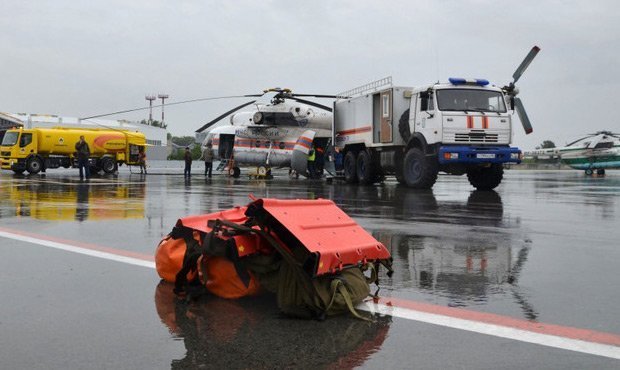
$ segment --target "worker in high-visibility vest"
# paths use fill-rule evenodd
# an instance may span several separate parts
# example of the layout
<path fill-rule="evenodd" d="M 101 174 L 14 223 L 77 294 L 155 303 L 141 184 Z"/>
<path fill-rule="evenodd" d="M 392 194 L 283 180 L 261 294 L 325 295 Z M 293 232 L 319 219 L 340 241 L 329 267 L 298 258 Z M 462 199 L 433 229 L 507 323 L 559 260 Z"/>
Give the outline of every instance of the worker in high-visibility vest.
<path fill-rule="evenodd" d="M 314 147 L 313 145 L 308 154 L 308 178 L 312 178 L 311 179 L 315 178 L 316 174 L 315 159 L 316 161 L 316 152 Z"/>

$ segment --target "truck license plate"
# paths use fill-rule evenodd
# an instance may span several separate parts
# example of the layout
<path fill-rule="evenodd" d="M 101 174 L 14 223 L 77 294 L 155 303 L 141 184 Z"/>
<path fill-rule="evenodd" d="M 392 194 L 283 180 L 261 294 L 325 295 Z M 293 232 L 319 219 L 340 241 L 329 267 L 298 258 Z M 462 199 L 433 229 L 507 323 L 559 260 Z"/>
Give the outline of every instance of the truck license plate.
<path fill-rule="evenodd" d="M 482 154 L 478 154 L 475 156 L 479 159 L 491 159 L 495 158 L 495 154 L 481 153 Z"/>

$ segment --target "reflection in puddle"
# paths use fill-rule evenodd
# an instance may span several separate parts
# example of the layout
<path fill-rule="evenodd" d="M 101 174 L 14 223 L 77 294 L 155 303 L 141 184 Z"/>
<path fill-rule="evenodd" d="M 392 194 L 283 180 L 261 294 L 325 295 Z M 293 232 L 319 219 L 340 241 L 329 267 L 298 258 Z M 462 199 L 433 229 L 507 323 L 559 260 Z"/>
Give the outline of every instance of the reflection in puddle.
<path fill-rule="evenodd" d="M 361 366 L 381 348 L 387 336 L 391 323 L 391 316 L 376 316 L 374 324 L 344 315 L 331 317 L 324 321 L 291 319 L 278 316 L 274 296 L 268 295 L 237 300 L 228 300 L 211 296 L 192 302 L 177 299 L 172 291 L 173 285 L 162 281 L 155 290 L 155 304 L 158 315 L 173 336 L 183 341 L 186 351 L 184 358 L 171 360 L 171 369 L 196 368 L 339 368 L 351 368 Z"/>
<path fill-rule="evenodd" d="M 136 218 L 144 218 L 145 183 L 103 182 L 92 180 L 88 182 L 23 182 L 4 188 L 5 198 L 2 202 L 9 202 L 10 208 L 14 209 L 14 214 L 7 216 L 26 217 L 42 220 L 57 221 L 75 221 Z"/>
<path fill-rule="evenodd" d="M 495 294 L 511 294 L 526 318 L 532 320 L 536 319 L 537 313 L 518 288 L 518 281 L 529 252 L 529 246 L 525 245 L 514 255 L 510 244 L 502 240 L 480 239 L 465 240 L 430 236 L 419 236 L 376 231 L 373 236 L 386 245 L 393 255 L 395 275 L 390 289 L 411 291 L 431 296 L 435 299 L 445 300 L 446 305 L 457 307 L 484 304 Z"/>

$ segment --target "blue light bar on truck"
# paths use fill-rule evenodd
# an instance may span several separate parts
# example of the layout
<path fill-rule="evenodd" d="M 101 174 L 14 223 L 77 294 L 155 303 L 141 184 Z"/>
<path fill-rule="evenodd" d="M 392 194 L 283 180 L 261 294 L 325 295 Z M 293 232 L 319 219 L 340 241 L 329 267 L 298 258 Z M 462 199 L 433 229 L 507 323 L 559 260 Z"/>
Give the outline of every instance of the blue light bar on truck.
<path fill-rule="evenodd" d="M 489 81 L 485 79 L 473 79 L 457 78 L 451 77 L 450 79 L 449 77 L 449 82 L 454 85 L 472 85 L 485 86 L 489 84 Z"/>

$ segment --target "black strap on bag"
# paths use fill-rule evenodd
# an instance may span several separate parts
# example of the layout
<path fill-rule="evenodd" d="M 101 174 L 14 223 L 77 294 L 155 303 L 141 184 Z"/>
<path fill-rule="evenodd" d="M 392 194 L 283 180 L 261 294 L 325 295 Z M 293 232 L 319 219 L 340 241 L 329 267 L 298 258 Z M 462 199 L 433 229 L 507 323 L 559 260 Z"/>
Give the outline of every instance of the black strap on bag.
<path fill-rule="evenodd" d="M 202 255 L 201 245 L 194 239 L 193 234 L 194 230 L 184 226 L 175 226 L 170 234 L 173 239 L 177 239 L 181 238 L 185 240 L 186 248 L 184 256 L 182 268 L 177 274 L 175 278 L 175 284 L 174 293 L 178 295 L 185 293 L 189 295 L 199 293 L 198 291 L 201 290 L 200 285 L 195 281 L 187 281 L 187 274 L 196 271 L 198 258 Z"/>
<path fill-rule="evenodd" d="M 217 219 L 213 221 L 209 221 L 208 226 L 213 230 L 203 239 L 202 250 L 203 255 L 208 256 L 215 256 L 224 257 L 233 263 L 238 276 L 246 288 L 250 286 L 251 276 L 247 270 L 240 261 L 237 251 L 237 247 L 234 239 L 232 238 L 233 234 L 222 228 L 223 225 L 222 220 Z M 228 239 L 222 239 L 216 236 L 216 233 L 224 232 L 228 236 L 232 237 Z"/>
<path fill-rule="evenodd" d="M 268 242 L 282 257 L 291 268 L 297 280 L 310 297 L 319 296 L 316 286 L 312 282 L 310 276 L 307 275 L 302 266 L 293 256 L 291 252 L 276 241 L 266 229 L 255 229 L 245 225 L 240 225 L 226 221 L 221 221 L 222 224 L 234 229 L 246 232 L 252 232 L 258 234 Z M 372 321 L 371 319 L 361 316 L 353 306 L 348 290 L 346 288 L 346 280 L 335 277 L 331 284 L 331 298 L 329 303 L 323 308 L 318 311 L 313 310 L 313 315 L 315 319 L 323 320 L 335 301 L 336 293 L 340 293 L 345 301 L 348 309 L 357 318 L 368 321 Z"/>
<path fill-rule="evenodd" d="M 283 258 L 294 270 L 304 283 L 304 289 L 308 290 L 308 293 L 312 293 L 314 289 L 313 285 L 310 283 L 309 278 L 305 273 L 300 263 L 295 260 L 290 251 L 284 248 L 266 231 L 262 229 L 256 229 L 249 226 L 250 224 L 241 225 L 224 220 L 217 220 L 223 225 L 235 230 L 245 233 L 255 233 L 259 235 L 269 243 Z"/>

